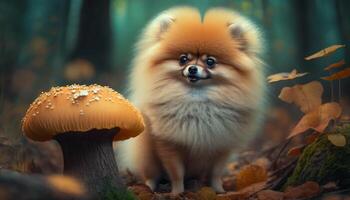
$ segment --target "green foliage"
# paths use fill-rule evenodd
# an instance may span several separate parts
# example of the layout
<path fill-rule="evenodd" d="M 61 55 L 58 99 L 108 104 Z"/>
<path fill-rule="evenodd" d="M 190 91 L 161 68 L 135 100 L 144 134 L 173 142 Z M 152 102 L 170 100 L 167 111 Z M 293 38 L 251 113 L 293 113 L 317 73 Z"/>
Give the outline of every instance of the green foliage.
<path fill-rule="evenodd" d="M 102 195 L 99 196 L 101 196 L 103 200 L 135 200 L 137 199 L 135 195 L 130 191 L 125 189 L 118 189 L 113 186 L 110 184 L 106 184 L 106 185 L 103 191 L 102 190 Z"/>
<path fill-rule="evenodd" d="M 332 181 L 337 182 L 340 187 L 350 187 L 350 143 L 348 143 L 343 147 L 338 147 L 332 144 L 327 138 L 327 134 L 335 134 L 335 133 L 344 135 L 349 142 L 350 136 L 350 125 L 344 125 L 336 128 L 333 132 L 321 135 L 317 140 L 306 147 L 299 159 L 296 167 L 293 173 L 289 178 L 285 186 L 292 186 L 299 185 L 307 181 L 313 181 L 317 182 L 321 185 Z"/>

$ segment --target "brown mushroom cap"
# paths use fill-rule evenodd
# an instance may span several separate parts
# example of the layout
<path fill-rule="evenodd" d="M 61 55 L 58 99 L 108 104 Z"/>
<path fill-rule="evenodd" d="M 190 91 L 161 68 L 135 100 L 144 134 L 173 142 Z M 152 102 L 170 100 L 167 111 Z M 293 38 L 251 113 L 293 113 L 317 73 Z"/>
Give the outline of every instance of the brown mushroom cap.
<path fill-rule="evenodd" d="M 120 131 L 113 140 L 123 140 L 139 135 L 144 129 L 144 124 L 143 119 L 139 111 L 120 94 L 109 87 L 94 84 L 89 86 L 83 85 L 73 85 L 62 87 L 54 87 L 48 92 L 42 93 L 29 107 L 23 120 L 22 129 L 26 136 L 37 141 L 46 141 L 61 133 L 70 132 L 85 132 L 94 129 L 109 129 L 119 127 Z"/>

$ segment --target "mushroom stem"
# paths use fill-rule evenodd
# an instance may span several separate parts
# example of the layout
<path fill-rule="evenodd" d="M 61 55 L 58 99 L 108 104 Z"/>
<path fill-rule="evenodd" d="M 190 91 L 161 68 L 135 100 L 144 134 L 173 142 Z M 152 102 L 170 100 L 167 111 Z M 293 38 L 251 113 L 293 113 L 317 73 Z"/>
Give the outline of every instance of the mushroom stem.
<path fill-rule="evenodd" d="M 55 140 L 59 142 L 64 156 L 64 174 L 74 177 L 81 181 L 85 186 L 86 188 L 91 194 L 101 196 L 106 187 L 112 186 L 119 190 L 124 190 L 125 188 L 124 184 L 119 176 L 117 164 L 114 155 L 112 143 L 114 136 L 118 133 L 119 129 L 115 128 L 113 129 L 93 130 L 86 132 L 68 132 L 55 136 Z"/>

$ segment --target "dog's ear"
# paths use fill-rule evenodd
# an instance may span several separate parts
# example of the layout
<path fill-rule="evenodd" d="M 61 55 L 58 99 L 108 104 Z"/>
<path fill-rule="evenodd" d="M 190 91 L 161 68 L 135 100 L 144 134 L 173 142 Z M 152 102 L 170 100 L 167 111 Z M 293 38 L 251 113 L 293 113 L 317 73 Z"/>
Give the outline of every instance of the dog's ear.
<path fill-rule="evenodd" d="M 238 44 L 240 49 L 245 52 L 249 54 L 261 54 L 263 50 L 262 47 L 262 39 L 261 34 L 256 25 L 244 18 L 236 18 L 236 19 L 229 23 L 228 26 L 229 31 L 231 36 Z"/>
<path fill-rule="evenodd" d="M 159 16 L 158 16 L 156 20 L 155 20 L 157 24 L 158 28 L 157 36 L 158 40 L 162 39 L 162 35 L 167 31 L 174 22 L 175 21 L 174 17 L 173 17 L 168 14 L 163 14 Z"/>

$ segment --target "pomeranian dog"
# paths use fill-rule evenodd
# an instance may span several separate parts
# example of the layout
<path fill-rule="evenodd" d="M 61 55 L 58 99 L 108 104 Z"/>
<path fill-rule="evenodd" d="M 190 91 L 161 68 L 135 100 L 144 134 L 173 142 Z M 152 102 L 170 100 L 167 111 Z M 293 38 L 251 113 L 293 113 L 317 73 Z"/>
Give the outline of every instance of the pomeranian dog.
<path fill-rule="evenodd" d="M 246 18 L 233 11 L 221 8 L 209 9 L 203 17 L 198 10 L 188 7 L 178 7 L 163 12 L 152 21 L 145 29 L 138 43 L 131 74 L 131 99 L 142 112 L 146 123 L 146 130 L 140 135 L 122 144 L 120 148 L 129 169 L 139 175 L 151 189 L 155 189 L 158 180 L 164 175 L 170 180 L 173 194 L 184 192 L 184 181 L 188 178 L 195 178 L 206 181 L 218 192 L 224 192 L 221 176 L 224 171 L 226 162 L 232 152 L 246 145 L 249 140 L 253 137 L 261 117 L 265 91 L 263 63 L 260 58 L 262 49 L 261 34 L 255 25 Z"/>

